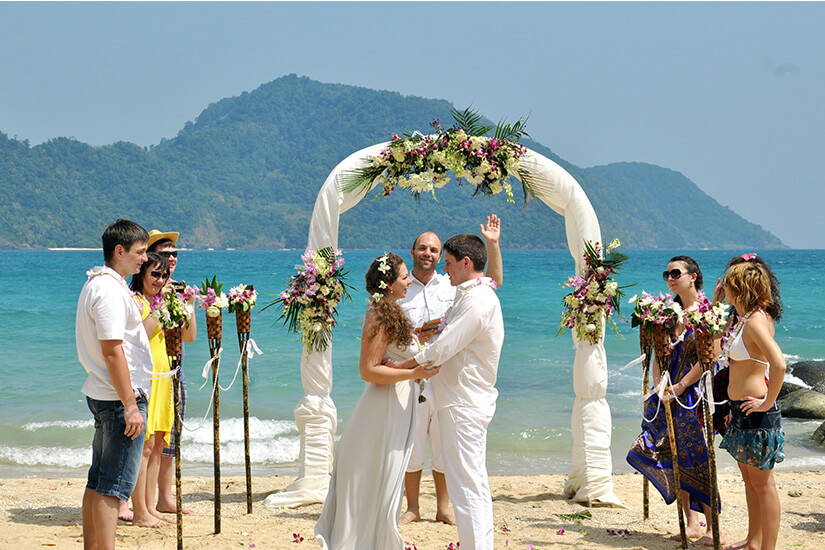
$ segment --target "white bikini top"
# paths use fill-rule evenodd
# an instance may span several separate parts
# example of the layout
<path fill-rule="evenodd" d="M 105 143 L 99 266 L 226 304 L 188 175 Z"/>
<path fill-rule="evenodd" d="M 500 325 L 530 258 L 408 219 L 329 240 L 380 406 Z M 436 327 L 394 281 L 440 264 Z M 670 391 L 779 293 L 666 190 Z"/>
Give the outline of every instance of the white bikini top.
<path fill-rule="evenodd" d="M 753 358 L 749 353 L 743 339 L 743 335 L 744 327 L 748 318 L 752 315 L 754 311 L 758 311 L 764 315 L 766 314 L 760 309 L 751 311 L 746 317 L 741 319 L 728 342 L 728 358 L 735 361 L 750 360 L 760 363 L 766 366 L 766 374 L 769 366 L 768 362 Z"/>

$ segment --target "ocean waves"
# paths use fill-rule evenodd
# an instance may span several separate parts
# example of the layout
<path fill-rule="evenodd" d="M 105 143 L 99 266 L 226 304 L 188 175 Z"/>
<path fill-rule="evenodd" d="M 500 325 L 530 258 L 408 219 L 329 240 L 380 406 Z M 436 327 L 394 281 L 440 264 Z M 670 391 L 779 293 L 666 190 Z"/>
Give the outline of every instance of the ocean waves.
<path fill-rule="evenodd" d="M 16 442 L 7 441 L 0 445 L 0 465 L 13 466 L 54 467 L 72 469 L 87 468 L 91 462 L 91 442 L 93 434 L 93 420 L 29 422 L 15 430 L 29 433 L 28 438 L 11 437 Z M 299 454 L 300 438 L 295 422 L 280 420 L 263 420 L 250 416 L 250 455 L 253 464 L 262 465 L 287 466 L 296 463 Z M 186 422 L 181 445 L 183 461 L 192 465 L 211 464 L 213 460 L 213 428 L 211 418 L 205 422 Z M 245 464 L 243 418 L 227 418 L 221 421 L 220 431 L 222 464 L 233 466 Z M 32 442 L 49 443 L 37 445 Z"/>

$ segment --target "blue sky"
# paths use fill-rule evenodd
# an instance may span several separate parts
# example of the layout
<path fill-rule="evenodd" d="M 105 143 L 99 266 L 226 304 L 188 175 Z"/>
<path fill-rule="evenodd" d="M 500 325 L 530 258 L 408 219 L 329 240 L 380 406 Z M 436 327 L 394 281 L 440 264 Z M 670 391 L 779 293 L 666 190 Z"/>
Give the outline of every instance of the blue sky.
<path fill-rule="evenodd" d="M 452 101 L 459 109 L 471 104 L 490 119 L 529 117 L 528 130 L 532 137 L 572 163 L 585 167 L 622 161 L 651 162 L 683 173 L 714 198 L 796 248 L 825 248 L 825 222 L 821 163 L 825 142 L 825 3 L 551 3 L 443 2 L 353 3 L 16 3 L 0 2 L 0 132 L 36 143 L 66 135 L 97 146 L 123 140 L 147 146 L 173 136 L 210 103 L 248 91 L 285 74 L 296 73 L 323 82 L 348 84 Z"/>

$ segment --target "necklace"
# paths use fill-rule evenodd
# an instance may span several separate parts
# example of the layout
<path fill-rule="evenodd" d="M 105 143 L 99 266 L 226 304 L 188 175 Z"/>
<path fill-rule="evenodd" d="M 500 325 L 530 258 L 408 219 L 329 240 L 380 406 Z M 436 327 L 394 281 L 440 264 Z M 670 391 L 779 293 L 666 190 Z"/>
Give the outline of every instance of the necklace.
<path fill-rule="evenodd" d="M 457 302 L 466 294 L 471 290 L 479 286 L 487 286 L 494 290 L 497 288 L 498 284 L 492 279 L 485 277 L 479 277 L 471 284 L 463 288 L 459 287 L 458 292 L 460 293 L 447 310 L 441 319 L 438 329 L 439 332 L 443 331 L 446 326 L 446 319 L 449 315 Z"/>

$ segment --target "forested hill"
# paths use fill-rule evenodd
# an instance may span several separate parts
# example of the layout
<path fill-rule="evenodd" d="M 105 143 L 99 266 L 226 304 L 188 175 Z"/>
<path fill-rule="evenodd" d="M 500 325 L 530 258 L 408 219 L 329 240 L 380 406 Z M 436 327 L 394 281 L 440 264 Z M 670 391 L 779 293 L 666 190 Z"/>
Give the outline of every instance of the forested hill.
<path fill-rule="evenodd" d="M 0 133 L 0 248 L 100 246 L 99 238 L 106 225 L 118 217 L 133 219 L 148 228 L 180 231 L 182 247 L 301 248 L 306 245 L 309 220 L 318 190 L 334 166 L 356 150 L 387 140 L 391 132 L 426 130 L 434 117 L 449 125 L 451 103 L 350 86 L 321 83 L 291 74 L 207 107 L 194 122 L 187 123 L 177 136 L 148 149 L 124 142 L 97 148 L 69 138 L 56 138 L 35 147 Z M 605 241 L 620 235 L 626 248 L 756 248 L 784 246 L 776 237 L 717 203 L 682 174 L 649 164 L 623 163 L 583 169 L 566 162 L 540 144 L 526 140 L 524 144 L 563 165 L 580 182 L 598 214 Z M 518 192 L 516 204 L 507 204 L 503 198 L 471 198 L 467 187 L 458 187 L 454 180 L 440 192 L 437 202 L 425 196 L 418 202 L 400 191 L 380 200 L 364 200 L 341 217 L 340 244 L 344 248 L 406 248 L 417 233 L 430 228 L 444 235 L 476 230 L 486 213 L 497 212 L 504 220 L 503 245 L 512 248 L 553 248 L 566 246 L 563 218 L 537 200 L 524 207 Z"/>

